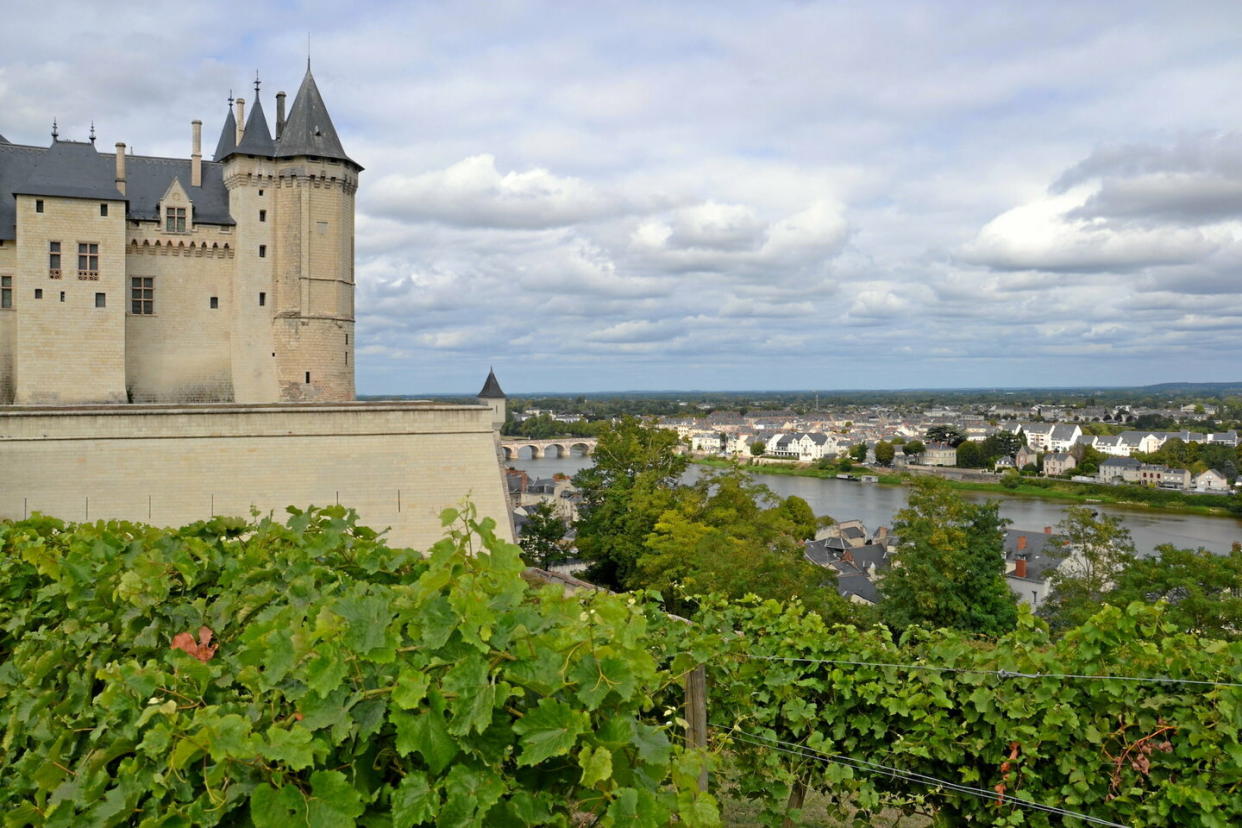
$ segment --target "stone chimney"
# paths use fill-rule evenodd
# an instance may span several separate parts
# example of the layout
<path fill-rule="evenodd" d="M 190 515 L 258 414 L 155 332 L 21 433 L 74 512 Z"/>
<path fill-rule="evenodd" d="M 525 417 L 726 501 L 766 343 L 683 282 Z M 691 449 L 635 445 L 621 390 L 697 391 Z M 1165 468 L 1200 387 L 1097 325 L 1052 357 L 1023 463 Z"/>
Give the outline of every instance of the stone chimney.
<path fill-rule="evenodd" d="M 1053 534 L 1052 533 L 1052 527 L 1050 526 L 1045 526 L 1044 529 L 1044 534 L 1049 535 Z"/>
<path fill-rule="evenodd" d="M 201 120 L 196 119 L 192 121 L 192 144 L 191 167 L 191 186 L 196 187 L 202 187 L 201 138 L 202 123 Z"/>
<path fill-rule="evenodd" d="M 115 145 L 115 182 L 116 188 L 122 195 L 126 195 L 126 162 L 125 158 L 126 144 L 118 141 Z"/>
<path fill-rule="evenodd" d="M 1015 567 L 1014 576 L 1020 578 L 1027 578 L 1027 566 L 1028 562 L 1026 556 L 1019 556 L 1015 561 Z"/>
<path fill-rule="evenodd" d="M 236 133 L 236 146 L 241 144 L 244 132 L 244 121 L 245 102 L 243 98 L 239 97 L 234 101 L 235 109 Z"/>
<path fill-rule="evenodd" d="M 286 94 L 283 90 L 276 94 L 276 103 L 277 107 L 276 112 L 275 139 L 279 140 L 282 134 L 286 118 Z"/>
<path fill-rule="evenodd" d="M 1027 544 L 1028 538 L 1024 535 L 1020 535 L 1017 539 L 1016 543 L 1016 547 L 1017 551 L 1022 552 L 1027 548 Z"/>

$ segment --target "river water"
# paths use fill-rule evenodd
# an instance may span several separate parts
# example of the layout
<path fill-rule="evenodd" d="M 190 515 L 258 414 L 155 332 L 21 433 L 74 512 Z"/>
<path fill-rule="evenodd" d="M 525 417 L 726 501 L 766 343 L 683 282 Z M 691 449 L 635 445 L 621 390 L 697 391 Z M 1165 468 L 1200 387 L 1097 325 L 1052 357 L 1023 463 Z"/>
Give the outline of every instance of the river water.
<path fill-rule="evenodd" d="M 781 496 L 796 495 L 805 499 L 818 515 L 829 515 L 838 520 L 859 519 L 871 530 L 882 525 L 891 525 L 893 514 L 906 506 L 907 488 L 816 478 L 756 474 L 754 478 Z M 1153 513 L 1142 509 L 1130 509 L 1109 504 L 1097 504 L 1092 507 L 1101 513 L 1118 516 L 1130 531 L 1140 554 L 1148 554 L 1158 545 L 1169 543 L 1185 548 L 1204 548 L 1219 553 L 1227 553 L 1232 543 L 1242 541 L 1242 521 L 1235 518 Z M 1000 515 L 1012 521 L 1013 528 L 1040 532 L 1047 526 L 1055 527 L 1064 517 L 1066 505 L 1060 501 L 965 492 L 964 496 L 973 501 L 1000 500 Z M 533 477 L 549 477 L 556 473 L 572 475 L 592 462 L 584 457 L 517 459 L 507 464 L 526 471 Z M 698 479 L 704 467 L 690 466 L 686 480 Z"/>

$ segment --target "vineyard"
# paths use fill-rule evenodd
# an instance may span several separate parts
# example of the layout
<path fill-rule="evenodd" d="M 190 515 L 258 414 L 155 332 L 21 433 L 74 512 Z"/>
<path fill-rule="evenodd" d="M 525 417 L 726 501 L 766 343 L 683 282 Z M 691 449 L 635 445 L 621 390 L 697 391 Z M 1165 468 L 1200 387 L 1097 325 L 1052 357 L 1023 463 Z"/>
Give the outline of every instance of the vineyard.
<path fill-rule="evenodd" d="M 1224 826 L 1242 823 L 1242 645 L 1196 639 L 1171 629 L 1156 606 L 1106 610 L 1055 643 L 1040 621 L 1024 614 L 1016 631 L 996 640 L 912 628 L 896 639 L 882 628 L 830 627 L 795 603 L 704 601 L 692 624 L 663 614 L 657 596 L 578 593 L 526 583 L 518 548 L 500 541 L 468 508 L 444 513 L 446 537 L 426 554 L 389 547 L 343 507 L 291 511 L 288 521 L 217 519 L 171 530 L 117 522 L 71 525 L 43 517 L 0 525 L 0 813 L 6 825 L 274 826 L 715 825 L 721 820 L 716 793 L 757 801 L 767 824 L 797 821 L 807 791 L 817 791 L 863 826 L 880 810 L 926 815 L 938 824 Z M 708 749 L 685 748 L 685 678 L 706 664 Z M 699 788 L 702 770 L 711 770 L 710 793 Z"/>

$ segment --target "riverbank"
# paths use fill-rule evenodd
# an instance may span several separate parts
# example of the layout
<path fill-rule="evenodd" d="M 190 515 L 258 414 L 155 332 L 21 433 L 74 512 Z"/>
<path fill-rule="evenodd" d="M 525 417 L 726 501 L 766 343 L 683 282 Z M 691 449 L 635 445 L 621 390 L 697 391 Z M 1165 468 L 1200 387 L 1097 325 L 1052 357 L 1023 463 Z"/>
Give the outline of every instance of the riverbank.
<path fill-rule="evenodd" d="M 966 481 L 943 478 L 955 490 L 1015 497 L 1051 500 L 1085 505 L 1103 503 L 1144 512 L 1237 518 L 1229 509 L 1230 495 L 1200 495 L 1134 486 L 1118 486 L 1036 478 L 1023 478 L 1012 488 L 999 482 Z M 839 471 L 816 469 L 808 466 L 764 464 L 746 466 L 754 473 L 825 479 L 836 479 Z M 916 473 L 856 466 L 853 474 L 875 475 L 880 485 L 906 486 Z M 731 468 L 734 461 L 716 458 L 690 458 L 693 464 L 717 468 Z"/>

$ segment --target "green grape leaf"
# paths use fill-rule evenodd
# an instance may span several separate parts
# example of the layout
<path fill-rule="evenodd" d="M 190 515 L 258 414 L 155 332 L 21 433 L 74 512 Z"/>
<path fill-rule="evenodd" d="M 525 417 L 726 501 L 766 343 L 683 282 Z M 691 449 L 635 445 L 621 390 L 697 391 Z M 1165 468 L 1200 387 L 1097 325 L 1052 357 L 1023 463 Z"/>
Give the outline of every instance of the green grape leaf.
<path fill-rule="evenodd" d="M 597 783 L 609 779 L 612 773 L 612 754 L 606 747 L 598 746 L 593 749 L 589 746 L 584 746 L 579 754 L 579 763 L 582 769 L 581 784 L 586 787 L 592 787 Z"/>
<path fill-rule="evenodd" d="M 589 719 L 585 713 L 574 709 L 564 702 L 544 698 L 512 727 L 520 736 L 521 753 L 518 759 L 518 765 L 534 765 L 550 757 L 568 753 L 579 735 L 587 729 Z"/>
<path fill-rule="evenodd" d="M 430 788 L 426 774 L 420 771 L 408 772 L 392 794 L 391 801 L 392 805 L 391 812 L 394 828 L 406 828 L 428 822 L 436 815 L 439 805 L 438 795 Z"/>
<path fill-rule="evenodd" d="M 307 802 L 307 823 L 310 828 L 343 828 L 354 825 L 356 818 L 363 813 L 364 805 L 361 796 L 357 790 L 350 785 L 345 775 L 337 771 L 316 771 L 310 778 L 312 795 Z"/>
<path fill-rule="evenodd" d="M 439 775 L 458 753 L 457 744 L 450 734 L 442 714 L 433 710 L 415 714 L 390 710 L 389 717 L 396 729 L 396 749 L 399 754 L 406 755 L 416 752 L 420 754 L 433 773 Z"/>
<path fill-rule="evenodd" d="M 285 763 L 292 770 L 299 770 L 311 766 L 314 761 L 314 746 L 312 732 L 298 724 L 288 729 L 274 725 L 266 731 L 267 744 L 263 748 L 262 753 L 268 760 Z"/>
<path fill-rule="evenodd" d="M 306 801 L 297 788 L 291 785 L 284 785 L 278 790 L 267 784 L 260 784 L 252 792 L 250 798 L 250 816 L 257 828 L 289 828 L 293 826 L 306 824 Z"/>

